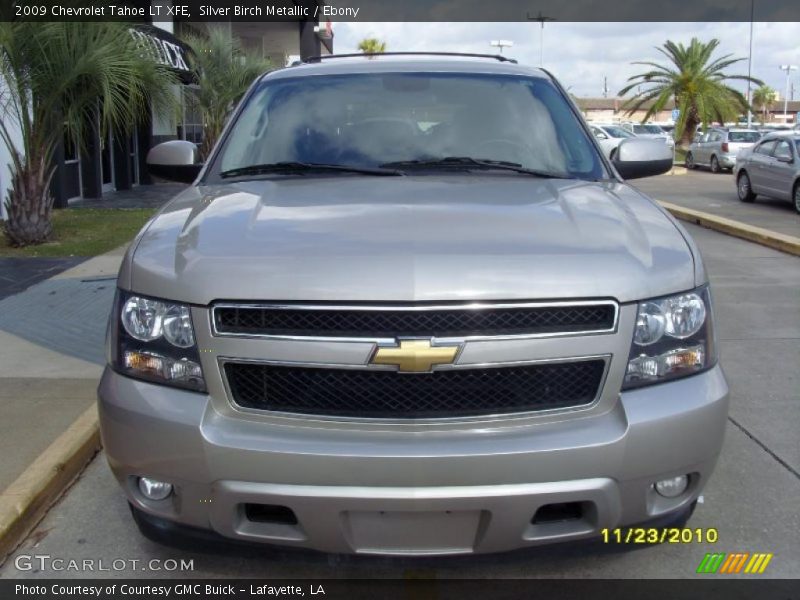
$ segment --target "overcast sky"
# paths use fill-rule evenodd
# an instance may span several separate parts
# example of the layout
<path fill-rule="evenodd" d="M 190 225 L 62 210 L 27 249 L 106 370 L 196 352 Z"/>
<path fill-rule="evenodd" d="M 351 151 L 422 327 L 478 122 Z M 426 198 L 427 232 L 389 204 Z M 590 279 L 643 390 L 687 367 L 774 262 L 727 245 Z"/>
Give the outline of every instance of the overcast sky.
<path fill-rule="evenodd" d="M 663 63 L 667 59 L 653 48 L 669 40 L 687 43 L 694 37 L 707 41 L 717 37 L 721 43 L 717 55 L 731 54 L 746 59 L 729 69 L 732 74 L 746 74 L 750 23 L 567 23 L 551 22 L 544 26 L 544 63 L 575 96 L 602 96 L 604 76 L 608 78 L 609 97 L 615 95 L 625 84 L 627 77 L 642 71 L 643 67 L 629 64 L 634 61 L 652 61 Z M 503 53 L 525 64 L 539 66 L 540 23 L 351 23 L 339 22 L 334 24 L 336 53 L 357 52 L 357 43 L 365 37 L 377 37 L 386 42 L 388 51 L 436 51 L 496 53 L 497 49 L 490 46 L 490 41 L 500 39 L 514 41 L 514 47 L 504 49 Z M 778 91 L 782 99 L 786 86 L 785 73 L 778 68 L 782 64 L 800 65 L 800 48 L 797 23 L 754 23 L 752 68 L 754 76 L 763 80 Z M 795 87 L 794 99 L 800 99 L 800 70 L 791 74 Z M 745 83 L 733 84 L 744 92 Z"/>

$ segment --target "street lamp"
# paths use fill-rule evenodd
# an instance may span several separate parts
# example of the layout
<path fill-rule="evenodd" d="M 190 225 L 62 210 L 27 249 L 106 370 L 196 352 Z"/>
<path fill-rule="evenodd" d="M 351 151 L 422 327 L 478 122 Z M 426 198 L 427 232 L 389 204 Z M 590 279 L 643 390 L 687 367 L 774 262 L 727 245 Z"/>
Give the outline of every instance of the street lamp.
<path fill-rule="evenodd" d="M 784 100 L 784 124 L 788 122 L 788 102 L 790 79 L 790 72 L 798 69 L 798 66 L 786 64 L 788 65 L 781 65 L 780 69 L 786 72 L 786 88 Z"/>
<path fill-rule="evenodd" d="M 752 114 L 751 110 L 752 100 L 752 81 L 750 80 L 752 69 L 752 50 L 753 34 L 754 12 L 754 4 L 755 0 L 751 0 L 750 24 L 749 41 L 748 66 L 747 95 L 747 128 L 752 127 Z"/>
<path fill-rule="evenodd" d="M 544 25 L 545 21 L 555 21 L 555 18 L 544 16 L 540 10 L 537 16 L 532 16 L 528 12 L 527 18 L 532 21 L 536 21 L 540 22 L 541 26 L 540 43 L 540 57 L 539 66 L 542 67 L 543 65 L 543 47 Z"/>
<path fill-rule="evenodd" d="M 514 45 L 514 41 L 504 40 L 494 40 L 490 42 L 491 46 L 495 47 L 499 47 L 499 52 L 502 56 L 504 47 L 511 47 Z"/>

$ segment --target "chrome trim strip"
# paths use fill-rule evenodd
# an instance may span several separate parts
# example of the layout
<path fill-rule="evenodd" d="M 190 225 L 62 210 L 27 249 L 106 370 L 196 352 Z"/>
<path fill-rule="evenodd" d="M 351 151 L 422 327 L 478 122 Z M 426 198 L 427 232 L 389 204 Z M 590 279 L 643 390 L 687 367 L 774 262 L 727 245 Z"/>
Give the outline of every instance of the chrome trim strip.
<path fill-rule="evenodd" d="M 566 337 L 612 334 L 617 332 L 620 311 L 619 303 L 613 300 L 574 301 L 499 303 L 474 302 L 467 304 L 442 304 L 421 306 L 400 304 L 390 305 L 325 305 L 313 304 L 221 303 L 213 304 L 208 312 L 211 330 L 213 337 L 231 337 L 235 338 L 300 341 L 353 342 L 374 342 L 378 344 L 392 344 L 398 337 L 382 337 L 316 336 L 264 334 L 248 334 L 224 332 L 217 331 L 215 313 L 217 308 L 245 308 L 275 310 L 317 310 L 334 311 L 338 310 L 359 311 L 400 311 L 417 312 L 437 310 L 486 310 L 495 309 L 591 306 L 605 305 L 614 307 L 613 323 L 610 328 L 562 332 L 438 337 L 429 335 L 430 341 L 442 344 L 473 341 L 511 340 Z"/>
<path fill-rule="evenodd" d="M 392 419 L 368 417 L 350 417 L 323 415 L 254 409 L 240 406 L 234 401 L 224 366 L 228 363 L 243 363 L 279 366 L 318 368 L 340 368 L 344 369 L 397 371 L 388 366 L 378 365 L 366 369 L 361 365 L 336 365 L 328 363 L 311 363 L 254 359 L 245 359 L 221 356 L 216 358 L 230 408 L 240 414 L 327 422 L 374 423 L 391 425 L 468 423 L 492 420 L 510 420 L 542 415 L 587 411 L 595 407 L 601 399 L 609 373 L 612 354 L 602 354 L 551 359 L 540 359 L 465 365 L 435 365 L 433 370 L 458 370 L 481 369 L 524 366 L 538 364 L 552 364 L 582 362 L 601 359 L 604 363 L 604 369 L 594 398 L 588 403 L 573 407 L 506 413 L 497 413 L 457 417 Z M 397 373 L 403 376 L 415 376 L 419 373 Z"/>

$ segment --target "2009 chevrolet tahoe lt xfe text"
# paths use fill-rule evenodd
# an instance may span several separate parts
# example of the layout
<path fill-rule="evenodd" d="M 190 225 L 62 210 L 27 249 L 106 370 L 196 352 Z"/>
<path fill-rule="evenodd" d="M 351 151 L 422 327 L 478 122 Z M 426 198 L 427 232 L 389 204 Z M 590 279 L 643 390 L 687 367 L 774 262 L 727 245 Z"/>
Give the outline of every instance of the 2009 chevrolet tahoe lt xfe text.
<path fill-rule="evenodd" d="M 621 143 L 612 164 L 604 157 L 575 106 L 551 74 L 496 57 L 390 56 L 330 57 L 267 73 L 252 85 L 205 164 L 197 164 L 194 144 L 170 141 L 151 150 L 148 160 L 154 174 L 193 183 L 157 213 L 133 242 L 122 264 L 108 338 L 109 362 L 99 388 L 101 430 L 107 457 L 143 532 L 163 538 L 187 534 L 354 553 L 425 555 L 492 552 L 596 536 L 604 528 L 685 521 L 713 470 L 723 440 L 729 392 L 717 359 L 708 278 L 694 241 L 663 209 L 623 180 L 663 173 L 672 165 L 672 150 L 661 140 L 631 138 Z"/>

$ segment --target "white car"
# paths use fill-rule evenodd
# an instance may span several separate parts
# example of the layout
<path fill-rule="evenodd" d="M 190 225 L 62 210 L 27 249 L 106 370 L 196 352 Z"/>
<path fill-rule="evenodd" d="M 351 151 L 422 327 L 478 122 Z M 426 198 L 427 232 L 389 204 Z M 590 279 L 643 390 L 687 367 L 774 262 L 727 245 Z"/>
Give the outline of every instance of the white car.
<path fill-rule="evenodd" d="M 645 137 L 659 139 L 663 139 L 668 146 L 674 149 L 675 142 L 671 134 L 665 131 L 658 125 L 650 123 L 624 123 L 620 126 L 639 137 Z"/>
<path fill-rule="evenodd" d="M 617 148 L 624 139 L 632 138 L 638 136 L 615 124 L 590 122 L 589 126 L 593 134 L 598 141 L 605 155 L 612 161 L 615 157 Z"/>

